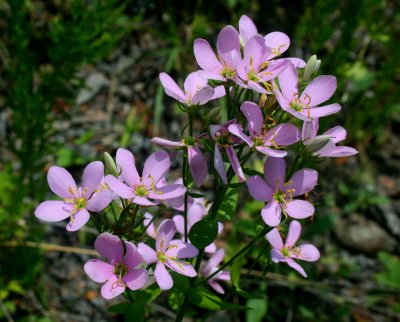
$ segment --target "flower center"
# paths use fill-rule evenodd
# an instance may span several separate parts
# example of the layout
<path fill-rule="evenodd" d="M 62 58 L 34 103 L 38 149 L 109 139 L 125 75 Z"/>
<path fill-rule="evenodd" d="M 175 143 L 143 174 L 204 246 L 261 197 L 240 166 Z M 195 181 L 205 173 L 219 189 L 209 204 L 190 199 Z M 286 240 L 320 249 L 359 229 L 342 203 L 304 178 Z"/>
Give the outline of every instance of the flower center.
<path fill-rule="evenodd" d="M 274 194 L 274 199 L 279 203 L 285 203 L 286 201 L 286 192 L 281 191 L 277 190 L 276 190 Z"/>
<path fill-rule="evenodd" d="M 190 136 L 187 136 L 183 139 L 183 143 L 188 146 L 194 146 L 196 145 L 196 141 L 194 137 Z"/>
<path fill-rule="evenodd" d="M 163 263 L 167 261 L 168 259 L 168 258 L 165 254 L 160 251 L 158 251 L 157 254 L 157 258 L 159 262 Z"/>
<path fill-rule="evenodd" d="M 226 78 L 232 78 L 236 76 L 236 70 L 233 69 L 229 67 L 224 67 L 226 68 L 222 69 L 220 73 L 221 75 L 222 76 Z"/>
<path fill-rule="evenodd" d="M 289 257 L 290 255 L 290 253 L 288 249 L 284 247 L 283 247 L 281 251 L 284 257 Z"/>
<path fill-rule="evenodd" d="M 259 78 L 255 72 L 253 71 L 255 70 L 251 70 L 248 74 L 248 80 L 258 82 Z"/>
<path fill-rule="evenodd" d="M 219 136 L 217 139 L 218 144 L 222 146 L 228 146 L 230 144 L 230 140 L 228 135 L 221 135 L 223 136 Z"/>
<path fill-rule="evenodd" d="M 85 198 L 81 197 L 82 198 L 76 198 L 75 201 L 75 208 L 77 209 L 81 209 L 85 208 L 87 204 L 87 200 Z"/>
<path fill-rule="evenodd" d="M 128 265 L 126 265 L 122 263 L 117 263 L 115 266 L 114 272 L 120 279 L 123 276 L 127 275 L 129 270 Z"/>
<path fill-rule="evenodd" d="M 134 190 L 136 195 L 140 197 L 143 197 L 147 196 L 149 192 L 148 192 L 147 188 L 143 185 L 137 185 L 136 187 L 135 185 L 135 190 Z"/>
<path fill-rule="evenodd" d="M 290 104 L 290 107 L 296 111 L 299 112 L 301 112 L 303 108 L 303 105 L 299 101 L 298 99 L 294 99 Z"/>

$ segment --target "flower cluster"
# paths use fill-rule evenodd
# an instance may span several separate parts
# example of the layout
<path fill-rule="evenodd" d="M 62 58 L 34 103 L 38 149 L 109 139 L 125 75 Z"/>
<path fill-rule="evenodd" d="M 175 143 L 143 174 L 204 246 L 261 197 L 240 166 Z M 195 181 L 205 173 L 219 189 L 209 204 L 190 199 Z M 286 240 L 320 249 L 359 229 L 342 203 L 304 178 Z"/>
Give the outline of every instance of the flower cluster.
<path fill-rule="evenodd" d="M 257 238 L 272 245 L 271 258 L 273 263 L 284 262 L 306 278 L 306 272 L 295 260 L 316 261 L 320 256 L 318 249 L 309 243 L 296 246 L 301 230 L 301 224 L 314 215 L 315 209 L 309 195 L 318 183 L 318 172 L 310 167 L 319 158 L 351 156 L 357 153 L 356 149 L 336 145 L 346 138 L 346 132 L 340 125 L 318 136 L 318 119 L 337 112 L 342 108 L 336 103 L 326 103 L 336 91 L 336 77 L 328 75 L 314 77 L 321 63 L 314 55 L 306 62 L 299 58 L 283 58 L 282 54 L 289 49 L 290 41 L 288 36 L 278 31 L 260 36 L 252 20 L 246 16 L 241 16 L 238 31 L 232 26 L 225 26 L 217 37 L 216 54 L 207 40 L 197 39 L 194 43 L 194 54 L 200 70 L 190 73 L 184 82 L 183 91 L 167 73 L 160 73 L 160 80 L 166 94 L 176 100 L 181 110 L 187 113 L 188 123 L 182 131 L 182 137 L 169 139 L 157 137 L 151 140 L 155 145 L 182 151 L 182 177 L 171 183 L 168 175 L 171 164 L 170 155 L 162 150 L 152 153 L 144 163 L 142 172 L 138 171 L 133 153 L 125 149 L 118 149 L 115 160 L 106 154 L 105 165 L 98 161 L 90 163 L 83 172 L 82 185 L 78 186 L 67 170 L 54 166 L 48 171 L 48 182 L 51 190 L 62 199 L 42 202 L 34 213 L 41 220 L 53 222 L 70 218 L 66 230 L 75 231 L 83 227 L 91 217 L 99 232 L 94 246 L 104 260 L 92 259 L 83 266 L 87 275 L 96 282 L 104 283 L 100 292 L 104 298 L 109 299 L 123 293 L 126 289 L 135 290 L 147 287 L 155 282 L 161 290 L 172 289 L 175 273 L 207 283 L 218 293 L 225 293 L 219 281 L 230 282 L 230 272 L 217 267 L 224 261 L 225 252 L 214 240 L 223 233 L 224 225 L 218 216 L 228 188 L 238 190 L 245 187 L 251 197 L 265 203 L 257 219 L 263 226 L 262 234 Z M 204 118 L 212 112 L 198 113 L 221 97 L 225 100 L 226 111 L 217 117 L 202 123 L 206 125 L 202 128 L 193 126 L 193 118 Z M 196 191 L 208 179 L 214 174 L 214 200 L 211 204 Z M 252 166 L 256 157 L 265 159 L 263 173 Z M 286 231 L 286 243 L 283 243 L 281 234 Z M 206 241 L 199 240 L 199 231 Z M 202 261 L 204 256 L 209 256 L 208 262 Z M 237 257 L 232 253 L 230 263 Z"/>

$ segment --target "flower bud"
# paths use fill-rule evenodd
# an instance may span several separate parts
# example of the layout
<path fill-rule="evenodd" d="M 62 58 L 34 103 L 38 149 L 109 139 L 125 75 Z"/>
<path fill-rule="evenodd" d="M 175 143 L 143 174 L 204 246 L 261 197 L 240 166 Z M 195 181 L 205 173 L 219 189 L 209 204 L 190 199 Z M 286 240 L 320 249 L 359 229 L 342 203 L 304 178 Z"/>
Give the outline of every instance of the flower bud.
<path fill-rule="evenodd" d="M 114 160 L 111 156 L 111 155 L 106 152 L 104 152 L 104 158 L 105 170 L 105 174 L 110 174 L 116 177 L 118 176 L 118 172 L 117 167 Z"/>
<path fill-rule="evenodd" d="M 316 55 L 312 55 L 307 62 L 307 63 L 304 69 L 303 80 L 303 81 L 307 81 L 311 76 L 314 73 L 316 65 L 317 60 L 317 56 Z"/>
<path fill-rule="evenodd" d="M 321 135 L 314 138 L 311 138 L 304 141 L 304 144 L 306 148 L 307 152 L 312 153 L 316 152 L 320 150 L 324 147 L 330 142 L 331 138 L 329 135 Z"/>
<path fill-rule="evenodd" d="M 314 72 L 315 73 L 317 73 L 319 71 L 321 63 L 321 60 L 317 60 L 315 65 Z"/>

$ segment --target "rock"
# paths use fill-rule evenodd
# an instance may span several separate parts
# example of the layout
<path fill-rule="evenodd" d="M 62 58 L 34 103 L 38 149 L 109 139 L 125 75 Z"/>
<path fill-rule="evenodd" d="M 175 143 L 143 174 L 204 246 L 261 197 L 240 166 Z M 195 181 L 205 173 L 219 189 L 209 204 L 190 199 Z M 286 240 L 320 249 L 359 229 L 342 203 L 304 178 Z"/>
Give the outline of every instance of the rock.
<path fill-rule="evenodd" d="M 85 83 L 84 88 L 81 89 L 76 100 L 76 105 L 80 105 L 89 101 L 98 93 L 99 93 L 102 88 L 108 86 L 110 82 L 106 77 L 105 75 L 99 72 L 95 72 L 91 74 L 90 74 L 85 81 Z"/>

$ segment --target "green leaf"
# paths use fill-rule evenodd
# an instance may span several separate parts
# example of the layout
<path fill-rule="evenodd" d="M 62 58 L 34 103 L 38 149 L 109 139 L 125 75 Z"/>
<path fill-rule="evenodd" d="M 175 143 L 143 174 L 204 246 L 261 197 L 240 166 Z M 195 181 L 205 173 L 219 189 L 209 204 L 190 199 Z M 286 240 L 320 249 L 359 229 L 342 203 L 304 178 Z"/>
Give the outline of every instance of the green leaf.
<path fill-rule="evenodd" d="M 189 234 L 189 238 L 192 244 L 198 248 L 203 248 L 209 245 L 217 238 L 218 232 L 218 224 L 216 220 L 210 218 L 206 218 L 194 224 L 190 230 Z"/>
<path fill-rule="evenodd" d="M 232 265 L 231 270 L 231 279 L 232 285 L 233 285 L 237 288 L 239 288 L 239 284 L 241 272 L 242 267 L 245 262 L 245 260 L 244 256 L 239 256 L 234 262 Z"/>
<path fill-rule="evenodd" d="M 128 303 L 120 303 L 113 305 L 108 308 L 108 312 L 118 314 L 125 314 L 126 310 L 127 311 L 130 304 Z"/>
<path fill-rule="evenodd" d="M 124 321 L 127 322 L 140 322 L 144 321 L 145 317 L 145 305 L 142 304 L 138 302 L 136 302 L 134 303 L 129 305 L 129 306 L 126 312 L 125 313 L 125 317 Z"/>
<path fill-rule="evenodd" d="M 220 208 L 218 212 L 218 219 L 225 221 L 231 220 L 235 214 L 237 206 L 238 200 L 239 189 L 237 188 L 228 188 L 223 201 Z"/>
<path fill-rule="evenodd" d="M 246 321 L 251 322 L 261 322 L 263 318 L 267 312 L 267 306 L 268 302 L 266 296 L 264 295 L 262 299 L 249 299 L 246 304 L 247 307 L 252 308 L 246 312 Z"/>
<path fill-rule="evenodd" d="M 212 293 L 205 288 L 201 287 L 197 287 L 189 291 L 189 299 L 192 304 L 198 307 L 205 309 L 217 311 L 220 310 L 245 310 L 248 308 L 236 304 L 230 303 L 224 301 L 218 296 Z"/>

